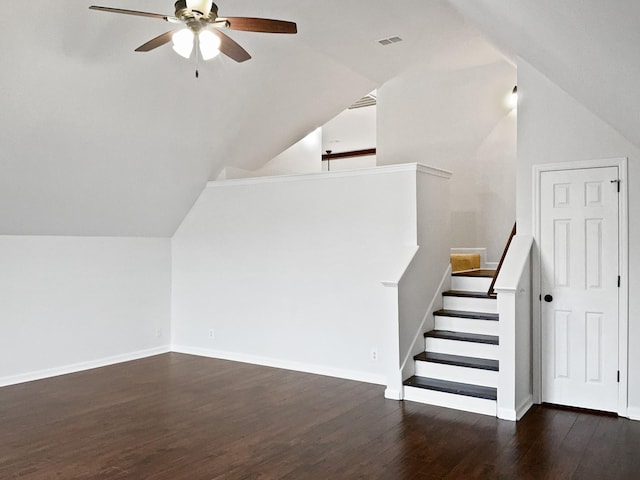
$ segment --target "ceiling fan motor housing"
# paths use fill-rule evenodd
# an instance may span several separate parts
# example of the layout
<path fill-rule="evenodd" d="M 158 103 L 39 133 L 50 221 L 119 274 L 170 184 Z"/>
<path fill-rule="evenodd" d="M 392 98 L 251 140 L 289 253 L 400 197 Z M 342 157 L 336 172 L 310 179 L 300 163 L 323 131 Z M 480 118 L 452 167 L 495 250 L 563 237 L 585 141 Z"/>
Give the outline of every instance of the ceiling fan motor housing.
<path fill-rule="evenodd" d="M 210 21 L 214 21 L 218 15 L 218 8 L 216 4 L 212 2 L 210 11 L 207 13 L 188 6 L 187 4 L 187 0 L 177 0 L 174 5 L 176 18 L 185 21 L 196 19 L 204 19 Z"/>

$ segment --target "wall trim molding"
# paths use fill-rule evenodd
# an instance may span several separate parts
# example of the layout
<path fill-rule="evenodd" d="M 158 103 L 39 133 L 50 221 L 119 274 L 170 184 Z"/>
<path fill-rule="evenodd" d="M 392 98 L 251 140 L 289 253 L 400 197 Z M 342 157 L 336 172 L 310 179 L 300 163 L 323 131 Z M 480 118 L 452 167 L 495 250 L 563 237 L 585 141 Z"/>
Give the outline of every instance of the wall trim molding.
<path fill-rule="evenodd" d="M 442 294 L 445 290 L 445 284 L 450 280 L 452 272 L 450 263 L 448 263 L 444 273 L 424 314 L 420 324 L 415 333 L 411 344 L 403 359 L 401 359 L 400 371 L 403 373 L 403 379 L 411 375 L 407 375 L 407 364 L 415 368 L 414 356 L 419 352 L 424 351 L 424 337 L 425 325 L 436 309 L 436 305 L 442 300 Z"/>
<path fill-rule="evenodd" d="M 102 367 L 149 357 L 170 352 L 169 344 L 162 346 L 111 356 L 89 361 L 70 364 L 62 366 L 39 370 L 11 376 L 0 377 L 0 387 L 2 387 L 69 374 Z"/>
<path fill-rule="evenodd" d="M 640 407 L 628 407 L 627 410 L 627 414 L 626 416 L 630 419 L 636 421 L 640 421 Z"/>
<path fill-rule="evenodd" d="M 207 183 L 206 188 L 215 188 L 261 184 L 296 182 L 302 181 L 331 179 L 395 173 L 404 172 L 416 172 L 449 179 L 453 175 L 449 171 L 417 163 L 406 163 L 361 169 L 324 172 L 316 172 L 300 174 L 243 178 L 211 181 Z"/>
<path fill-rule="evenodd" d="M 295 371 L 345 379 L 381 385 L 386 385 L 386 379 L 384 375 L 375 374 L 305 363 L 251 355 L 247 354 L 180 345 L 171 345 L 171 351 L 173 352 L 218 359 L 227 360 Z"/>
<path fill-rule="evenodd" d="M 533 397 L 532 395 L 528 395 L 515 409 L 497 407 L 497 417 L 500 419 L 510 421 L 519 421 L 528 411 L 534 404 Z"/>

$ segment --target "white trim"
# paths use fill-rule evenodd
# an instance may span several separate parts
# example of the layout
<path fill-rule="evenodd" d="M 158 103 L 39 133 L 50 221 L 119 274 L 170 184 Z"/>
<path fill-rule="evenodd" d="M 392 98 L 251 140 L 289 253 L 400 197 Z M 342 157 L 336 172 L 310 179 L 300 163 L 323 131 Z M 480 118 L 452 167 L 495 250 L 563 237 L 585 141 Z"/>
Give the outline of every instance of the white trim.
<path fill-rule="evenodd" d="M 401 263 L 402 267 L 397 270 L 401 273 L 395 273 L 396 280 L 382 280 L 381 283 L 384 287 L 397 288 L 400 282 L 406 273 L 410 265 L 413 261 L 416 255 L 420 248 L 418 245 L 412 245 L 414 246 L 407 247 L 405 260 L 397 263 Z"/>
<path fill-rule="evenodd" d="M 275 176 L 251 177 L 247 178 L 219 180 L 207 182 L 206 188 L 261 184 L 293 182 L 311 180 L 330 179 L 394 173 L 403 172 L 416 172 L 440 177 L 448 179 L 452 176 L 451 172 L 441 169 L 416 163 L 400 164 L 374 167 L 362 169 L 326 172 L 317 172 L 298 174 Z"/>
<path fill-rule="evenodd" d="M 513 422 L 517 421 L 517 414 L 515 410 L 509 408 L 497 407 L 496 410 L 496 417 L 500 419 L 500 420 L 513 421 Z"/>
<path fill-rule="evenodd" d="M 384 392 L 384 398 L 387 399 L 392 400 L 396 400 L 398 401 L 403 400 L 403 392 L 398 390 L 387 387 Z"/>
<path fill-rule="evenodd" d="M 640 421 L 640 408 L 636 407 L 628 407 L 627 410 L 627 418 L 628 418 L 635 421 Z"/>
<path fill-rule="evenodd" d="M 407 352 L 405 357 L 400 365 L 400 371 L 404 373 L 405 366 L 409 360 L 413 360 L 413 358 L 416 354 L 416 343 L 422 343 L 423 347 L 418 351 L 424 351 L 424 330 L 426 321 L 433 315 L 434 307 L 437 301 L 441 300 L 444 289 L 445 282 L 451 277 L 451 266 L 449 263 L 437 288 L 432 299 L 419 326 L 416 330 L 413 340 Z"/>
<path fill-rule="evenodd" d="M 386 385 L 386 378 L 382 375 L 370 373 L 336 368 L 273 358 L 250 355 L 240 353 L 179 345 L 171 345 L 171 351 L 173 352 L 218 359 L 227 360 L 251 364 L 296 371 L 345 379 L 381 385 Z"/>
<path fill-rule="evenodd" d="M 419 173 L 426 174 L 443 178 L 449 179 L 452 177 L 453 173 L 450 171 L 418 163 L 416 163 L 416 171 Z"/>
<path fill-rule="evenodd" d="M 534 404 L 532 396 L 529 396 L 523 400 L 523 402 L 515 409 L 497 407 L 497 416 L 499 419 L 511 421 L 519 421 L 527 412 Z"/>
<path fill-rule="evenodd" d="M 531 252 L 531 248 L 533 243 L 533 237 L 529 235 L 515 235 L 513 238 L 503 264 L 503 266 L 495 282 L 494 289 L 497 292 L 515 292 L 518 288 L 519 283 L 523 272 L 529 260 Z"/>
<path fill-rule="evenodd" d="M 533 396 L 532 397 L 531 395 L 526 398 L 523 401 L 517 408 L 516 411 L 516 416 L 517 420 L 519 420 L 527 413 L 530 408 L 534 405 Z"/>
<path fill-rule="evenodd" d="M 149 357 L 170 352 L 169 345 L 157 347 L 103 358 L 95 360 L 56 367 L 10 376 L 0 377 L 0 387 L 18 384 L 57 376 L 69 374 L 92 369 Z"/>
<path fill-rule="evenodd" d="M 618 408 L 617 413 L 621 416 L 630 416 L 628 406 L 628 380 L 629 376 L 628 361 L 628 319 L 629 313 L 628 300 L 629 296 L 628 267 L 628 183 L 627 170 L 628 160 L 626 157 L 601 159 L 534 165 L 532 174 L 534 200 L 533 205 L 533 230 L 535 241 L 532 282 L 533 318 L 533 377 L 534 400 L 537 404 L 542 402 L 542 393 L 541 350 L 542 346 L 541 331 L 541 313 L 540 302 L 535 301 L 541 293 L 540 249 L 538 248 L 540 236 L 540 200 L 541 176 L 542 172 L 596 168 L 617 167 L 620 181 L 619 210 L 619 262 L 618 269 L 621 279 L 618 298 L 619 306 L 619 331 L 618 348 L 619 352 L 618 367 L 620 371 L 620 378 L 618 396 Z"/>
<path fill-rule="evenodd" d="M 497 416 L 497 410 L 496 401 L 487 399 L 468 396 L 410 386 L 404 386 L 404 400 L 437 406 L 495 417 Z"/>

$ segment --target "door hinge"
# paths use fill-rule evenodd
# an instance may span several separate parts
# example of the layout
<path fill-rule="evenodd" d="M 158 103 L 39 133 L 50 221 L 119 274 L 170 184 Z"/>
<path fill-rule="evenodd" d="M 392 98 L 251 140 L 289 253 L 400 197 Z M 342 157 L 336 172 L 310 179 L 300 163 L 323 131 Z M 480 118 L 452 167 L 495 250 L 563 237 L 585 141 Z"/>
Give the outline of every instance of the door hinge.
<path fill-rule="evenodd" d="M 620 380 L 620 371 L 617 371 L 617 381 L 619 384 Z"/>
<path fill-rule="evenodd" d="M 611 183 L 616 183 L 617 185 L 617 192 L 620 193 L 620 186 L 621 180 L 619 179 L 615 179 L 617 180 L 611 180 Z"/>
<path fill-rule="evenodd" d="M 621 278 L 622 277 L 618 276 L 617 283 L 618 288 L 620 288 L 621 284 Z"/>

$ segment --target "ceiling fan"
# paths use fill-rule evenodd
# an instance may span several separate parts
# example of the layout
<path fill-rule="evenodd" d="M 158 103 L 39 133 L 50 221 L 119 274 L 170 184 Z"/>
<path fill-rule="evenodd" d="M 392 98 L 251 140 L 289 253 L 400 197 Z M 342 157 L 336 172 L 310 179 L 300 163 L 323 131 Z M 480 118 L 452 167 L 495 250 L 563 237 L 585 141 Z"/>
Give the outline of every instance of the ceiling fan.
<path fill-rule="evenodd" d="M 261 18 L 243 17 L 218 17 L 218 6 L 211 0 L 177 0 L 175 4 L 175 12 L 174 16 L 131 10 L 91 5 L 89 9 L 114 13 L 140 16 L 161 19 L 167 22 L 182 26 L 157 36 L 134 50 L 140 52 L 147 52 L 172 41 L 174 51 L 185 58 L 190 58 L 196 44 L 203 60 L 209 60 L 221 52 L 237 62 L 243 62 L 251 58 L 248 52 L 231 38 L 221 31 L 225 29 L 255 32 L 293 34 L 297 33 L 297 25 L 293 22 Z"/>

